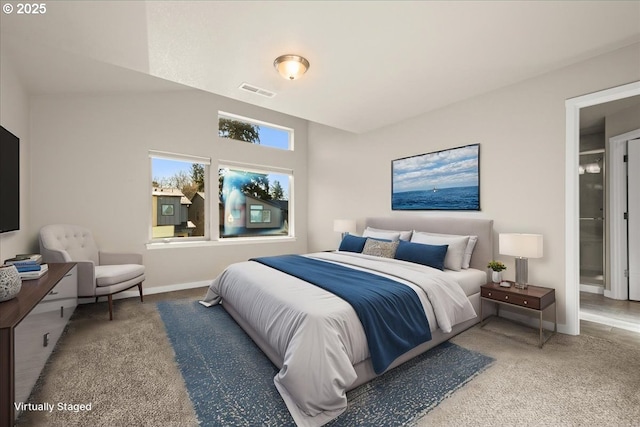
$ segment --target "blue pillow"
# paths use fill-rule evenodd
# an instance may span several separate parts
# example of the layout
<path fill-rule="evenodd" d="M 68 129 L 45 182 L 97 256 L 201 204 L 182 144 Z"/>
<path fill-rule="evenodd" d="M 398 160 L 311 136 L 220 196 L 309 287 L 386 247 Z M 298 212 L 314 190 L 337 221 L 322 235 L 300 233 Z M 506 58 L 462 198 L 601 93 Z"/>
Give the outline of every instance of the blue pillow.
<path fill-rule="evenodd" d="M 343 239 L 339 247 L 338 251 L 345 251 L 361 253 L 363 249 L 367 239 L 368 238 L 356 236 L 355 235 L 347 234 Z"/>
<path fill-rule="evenodd" d="M 444 260 L 448 249 L 448 245 L 432 245 L 400 241 L 395 255 L 395 259 L 416 263 L 436 268 L 440 270 L 444 270 Z"/>

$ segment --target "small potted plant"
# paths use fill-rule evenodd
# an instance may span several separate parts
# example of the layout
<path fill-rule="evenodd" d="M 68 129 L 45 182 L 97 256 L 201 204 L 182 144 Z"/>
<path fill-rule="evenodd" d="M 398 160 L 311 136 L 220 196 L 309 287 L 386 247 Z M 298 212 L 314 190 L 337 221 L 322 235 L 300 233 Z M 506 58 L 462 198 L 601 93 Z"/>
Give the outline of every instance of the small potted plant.
<path fill-rule="evenodd" d="M 501 272 L 507 268 L 502 262 L 493 260 L 489 262 L 487 267 L 491 269 L 492 271 L 492 281 L 496 283 L 500 283 L 502 280 L 502 274 Z"/>

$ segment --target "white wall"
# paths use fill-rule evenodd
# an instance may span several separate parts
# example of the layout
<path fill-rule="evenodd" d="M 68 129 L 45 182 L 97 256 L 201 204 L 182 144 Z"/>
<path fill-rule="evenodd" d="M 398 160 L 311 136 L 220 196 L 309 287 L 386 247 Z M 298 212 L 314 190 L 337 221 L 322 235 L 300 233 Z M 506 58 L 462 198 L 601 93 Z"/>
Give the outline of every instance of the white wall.
<path fill-rule="evenodd" d="M 539 233 L 544 235 L 544 258 L 529 260 L 529 282 L 556 289 L 559 323 L 565 323 L 565 246 L 564 189 L 565 159 L 565 99 L 640 80 L 640 44 L 636 44 L 503 89 L 491 92 L 371 133 L 356 136 L 314 124 L 310 124 L 310 173 L 309 232 L 310 251 L 336 247 L 337 239 L 331 228 L 333 218 L 358 218 L 360 225 L 366 216 L 445 215 L 450 213 L 420 213 L 392 212 L 390 206 L 390 163 L 392 159 L 480 142 L 481 212 L 451 214 L 493 218 L 496 233 L 507 232 Z M 495 247 L 496 258 L 507 263 L 506 278 L 514 279 L 514 258 L 498 255 Z"/>
<path fill-rule="evenodd" d="M 616 113 L 605 118 L 605 139 L 607 142 L 611 138 L 640 128 L 640 104 L 632 106 Z"/>
<path fill-rule="evenodd" d="M 30 181 L 30 165 L 29 160 L 30 146 L 29 123 L 29 107 L 28 96 L 17 74 L 5 56 L 0 51 L 0 124 L 20 139 L 20 230 L 6 233 L 0 234 L 0 264 L 6 259 L 14 256 L 19 253 L 25 253 L 33 251 L 28 236 L 29 221 Z M 0 201 L 0 210 L 4 202 Z"/>
<path fill-rule="evenodd" d="M 146 288 L 210 280 L 231 262 L 245 260 L 253 256 L 305 252 L 307 248 L 306 228 L 307 182 L 307 121 L 196 90 L 171 92 L 82 96 L 44 96 L 32 98 L 31 109 L 32 133 L 32 193 L 30 238 L 35 241 L 39 227 L 53 223 L 71 223 L 86 226 L 92 230 L 101 249 L 109 251 L 131 251 L 142 253 L 147 270 Z M 177 248 L 168 244 L 164 249 L 147 249 L 151 216 L 151 178 L 149 150 L 159 150 L 212 158 L 208 198 L 217 197 L 217 167 L 219 159 L 280 167 L 293 167 L 295 175 L 295 223 L 297 240 L 289 242 L 250 244 L 215 244 L 203 247 Z M 217 119 L 219 109 L 295 129 L 295 152 L 289 152 L 217 138 Z"/>

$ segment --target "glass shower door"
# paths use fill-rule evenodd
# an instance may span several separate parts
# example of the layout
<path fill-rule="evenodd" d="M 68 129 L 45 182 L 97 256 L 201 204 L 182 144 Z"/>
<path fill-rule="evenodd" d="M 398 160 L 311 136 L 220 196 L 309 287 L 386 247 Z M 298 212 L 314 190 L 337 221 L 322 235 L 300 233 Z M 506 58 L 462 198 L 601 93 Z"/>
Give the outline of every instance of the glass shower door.
<path fill-rule="evenodd" d="M 605 251 L 604 253 L 605 197 L 604 150 L 594 150 L 580 154 L 580 177 L 579 181 L 580 201 L 580 272 L 581 284 L 604 286 L 605 265 L 604 261 Z"/>

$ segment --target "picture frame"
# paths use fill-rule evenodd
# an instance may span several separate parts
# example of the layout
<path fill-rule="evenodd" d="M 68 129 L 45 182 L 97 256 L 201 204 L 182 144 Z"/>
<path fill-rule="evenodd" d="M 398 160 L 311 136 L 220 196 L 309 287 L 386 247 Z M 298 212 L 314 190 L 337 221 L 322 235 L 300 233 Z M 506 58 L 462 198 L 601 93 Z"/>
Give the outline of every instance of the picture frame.
<path fill-rule="evenodd" d="M 480 143 L 479 143 L 391 160 L 391 174 L 392 178 L 391 197 L 392 210 L 434 210 L 457 211 L 480 211 Z"/>

